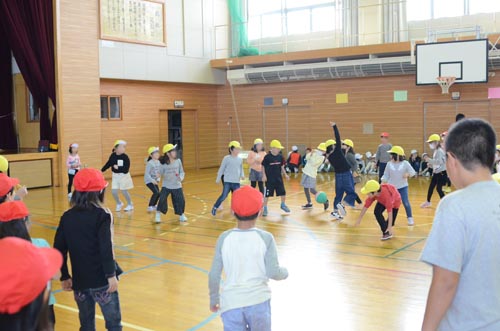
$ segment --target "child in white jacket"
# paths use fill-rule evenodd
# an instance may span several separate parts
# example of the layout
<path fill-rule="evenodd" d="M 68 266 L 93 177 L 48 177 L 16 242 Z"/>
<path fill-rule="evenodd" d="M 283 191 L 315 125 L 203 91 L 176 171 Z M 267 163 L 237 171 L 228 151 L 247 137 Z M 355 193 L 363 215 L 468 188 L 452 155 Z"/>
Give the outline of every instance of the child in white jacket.
<path fill-rule="evenodd" d="M 305 158 L 307 162 L 303 169 L 301 184 L 304 188 L 304 192 L 308 203 L 302 206 L 303 209 L 313 209 L 310 192 L 314 195 L 318 194 L 317 193 L 316 188 L 316 180 L 318 169 L 325 161 L 325 157 L 326 147 L 325 143 L 321 143 L 317 148 L 317 149 L 307 154 Z M 324 202 L 324 208 L 326 211 L 329 207 L 329 201 Z"/>

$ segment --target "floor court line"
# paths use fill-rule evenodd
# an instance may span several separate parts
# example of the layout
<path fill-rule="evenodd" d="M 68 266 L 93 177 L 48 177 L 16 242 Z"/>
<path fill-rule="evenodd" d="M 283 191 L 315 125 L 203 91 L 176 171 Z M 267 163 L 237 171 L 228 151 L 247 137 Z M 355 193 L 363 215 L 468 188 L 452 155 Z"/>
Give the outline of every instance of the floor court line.
<path fill-rule="evenodd" d="M 142 331 L 154 331 L 156 330 L 146 328 L 133 324 L 125 322 L 122 321 L 122 326 L 135 330 Z M 69 311 L 78 314 L 79 310 L 75 308 L 66 305 L 55 303 L 55 307 Z M 96 314 L 96 318 L 100 320 L 104 320 L 104 318 L 102 315 Z"/>

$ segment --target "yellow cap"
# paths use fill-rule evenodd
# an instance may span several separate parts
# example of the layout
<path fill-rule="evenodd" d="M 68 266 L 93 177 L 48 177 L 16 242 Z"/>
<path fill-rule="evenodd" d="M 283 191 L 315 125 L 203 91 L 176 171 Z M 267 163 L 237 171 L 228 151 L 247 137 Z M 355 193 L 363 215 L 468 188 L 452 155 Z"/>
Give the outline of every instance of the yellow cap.
<path fill-rule="evenodd" d="M 329 147 L 333 145 L 336 145 L 336 141 L 332 139 L 330 139 L 325 142 L 326 147 Z"/>
<path fill-rule="evenodd" d="M 0 172 L 5 173 L 6 173 L 9 167 L 9 165 L 8 161 L 5 157 L 0 155 Z"/>
<path fill-rule="evenodd" d="M 164 154 L 169 152 L 176 148 L 178 146 L 176 145 L 170 144 L 166 144 L 165 146 L 164 144 L 162 151 Z"/>
<path fill-rule="evenodd" d="M 327 148 L 326 149 L 326 144 L 324 143 L 320 143 L 317 148 L 317 150 L 319 150 L 325 152 Z"/>
<path fill-rule="evenodd" d="M 344 144 L 352 148 L 354 148 L 354 144 L 352 140 L 348 139 L 345 139 L 341 142 Z"/>
<path fill-rule="evenodd" d="M 439 142 L 441 141 L 441 137 L 437 134 L 433 134 L 431 135 L 430 135 L 427 141 L 428 143 L 435 142 Z"/>
<path fill-rule="evenodd" d="M 361 193 L 366 195 L 367 194 L 379 191 L 381 186 L 380 185 L 378 181 L 373 180 L 369 180 L 361 190 Z"/>
<path fill-rule="evenodd" d="M 154 153 L 155 152 L 159 152 L 159 147 L 155 147 L 153 146 L 148 149 L 148 154 L 150 155 Z"/>
<path fill-rule="evenodd" d="M 263 140 L 259 138 L 258 138 L 254 140 L 254 145 L 261 144 L 263 144 Z"/>
<path fill-rule="evenodd" d="M 500 152 L 500 145 L 496 145 L 496 150 L 499 150 Z"/>
<path fill-rule="evenodd" d="M 123 140 L 116 140 L 114 144 L 114 146 L 123 145 L 127 145 L 127 142 Z"/>
<path fill-rule="evenodd" d="M 393 153 L 399 156 L 405 156 L 405 153 L 403 148 L 399 146 L 394 146 L 387 152 L 389 153 Z"/>
<path fill-rule="evenodd" d="M 228 147 L 232 147 L 240 149 L 242 148 L 239 142 L 237 141 L 231 141 L 228 145 Z"/>
<path fill-rule="evenodd" d="M 492 177 L 496 182 L 500 184 L 500 173 L 496 173 L 492 175 Z"/>
<path fill-rule="evenodd" d="M 283 149 L 284 147 L 282 146 L 280 141 L 278 140 L 272 140 L 270 144 L 270 147 L 273 148 Z"/>

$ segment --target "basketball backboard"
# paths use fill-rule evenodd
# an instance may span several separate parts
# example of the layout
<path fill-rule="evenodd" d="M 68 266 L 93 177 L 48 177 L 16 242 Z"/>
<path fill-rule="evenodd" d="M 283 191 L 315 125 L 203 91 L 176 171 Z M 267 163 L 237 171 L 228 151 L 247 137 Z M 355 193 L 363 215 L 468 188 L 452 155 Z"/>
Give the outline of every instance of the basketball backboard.
<path fill-rule="evenodd" d="M 456 77 L 455 84 L 466 83 L 484 83 L 488 82 L 488 39 L 473 40 L 419 44 L 416 45 L 416 85 L 423 85 L 436 84 L 436 78 L 446 76 Z"/>

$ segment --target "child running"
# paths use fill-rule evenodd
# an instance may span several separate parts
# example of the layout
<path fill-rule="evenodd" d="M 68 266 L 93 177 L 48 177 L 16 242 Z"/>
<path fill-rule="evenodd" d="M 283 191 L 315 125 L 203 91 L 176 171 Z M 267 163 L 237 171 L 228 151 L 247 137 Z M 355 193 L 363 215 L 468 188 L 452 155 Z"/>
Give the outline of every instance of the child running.
<path fill-rule="evenodd" d="M 264 168 L 264 172 L 263 179 L 266 183 L 266 189 L 264 201 L 263 216 L 268 216 L 268 199 L 276 194 L 276 196 L 281 197 L 281 203 L 280 208 L 286 213 L 290 213 L 290 210 L 286 204 L 286 192 L 282 176 L 285 176 L 288 181 L 290 178 L 287 174 L 285 168 L 285 161 L 281 152 L 284 147 L 281 144 L 279 140 L 272 140 L 270 144 L 270 151 L 264 158 L 262 164 Z"/>
<path fill-rule="evenodd" d="M 63 214 L 56 232 L 53 246 L 62 253 L 63 259 L 61 283 L 63 291 L 74 291 L 74 297 L 79 310 L 80 330 L 95 330 L 95 303 L 99 304 L 105 321 L 107 330 L 122 330 L 120 305 L 118 293 L 118 277 L 121 271 L 116 262 L 113 247 L 113 220 L 112 213 L 103 206 L 105 191 L 107 184 L 101 172 L 96 169 L 87 168 L 78 172 L 74 181 L 75 190 L 71 202 L 71 208 Z M 69 254 L 71 262 L 72 274 L 69 273 L 67 260 Z"/>
<path fill-rule="evenodd" d="M 255 189 L 258 183 L 259 191 L 264 195 L 264 183 L 262 179 L 263 175 L 262 161 L 266 154 L 264 150 L 264 147 L 262 139 L 258 138 L 254 140 L 254 145 L 252 149 L 249 153 L 247 158 L 247 162 L 250 168 L 249 180 L 251 181 L 251 186 Z"/>
<path fill-rule="evenodd" d="M 374 212 L 374 214 L 382 232 L 381 241 L 390 240 L 393 236 L 392 228 L 395 224 L 401 202 L 401 197 L 397 189 L 393 185 L 387 184 L 381 184 L 374 180 L 369 180 L 361 190 L 361 194 L 368 195 L 365 204 L 355 225 L 359 226 L 364 216 L 374 201 L 377 201 Z M 386 220 L 382 213 L 387 209 L 388 218 Z"/>
<path fill-rule="evenodd" d="M 399 192 L 407 215 L 408 225 L 413 226 L 414 224 L 414 220 L 412 214 L 412 210 L 409 199 L 408 184 L 408 178 L 413 177 L 417 174 L 409 162 L 404 159 L 405 154 L 403 148 L 399 146 L 393 146 L 389 152 L 392 159 L 388 164 L 383 175 L 382 180 L 384 182 L 394 186 Z"/>
<path fill-rule="evenodd" d="M 152 195 L 149 201 L 147 212 L 152 212 L 156 210 L 158 202 L 160 195 L 159 184 L 161 179 L 160 170 L 161 165 L 159 160 L 160 156 L 159 151 L 159 147 L 150 147 L 148 150 L 148 159 L 144 175 L 144 180 L 147 187 L 152 191 Z"/>
<path fill-rule="evenodd" d="M 335 170 L 335 189 L 334 210 L 331 214 L 331 216 L 340 221 L 345 217 L 346 211 L 342 201 L 344 194 L 346 194 L 344 202 L 351 207 L 355 207 L 356 193 L 354 189 L 354 181 L 350 166 L 346 159 L 345 153 L 342 149 L 341 144 L 336 144 L 337 141 L 341 142 L 340 134 L 335 122 L 329 122 L 334 132 L 335 140 L 328 140 L 326 143 L 328 160 Z"/>
<path fill-rule="evenodd" d="M 491 166 L 494 160 L 496 137 L 493 127 L 488 123 L 480 119 L 463 119 L 451 127 L 446 142 L 447 159 L 446 164 L 450 178 L 457 191 L 442 199 L 436 211 L 432 228 L 420 260 L 432 266 L 432 276 L 423 323 L 421 330 L 425 331 L 446 330 L 474 330 L 493 331 L 500 330 L 500 252 L 498 240 L 500 236 L 500 186 L 491 179 Z"/>
<path fill-rule="evenodd" d="M 170 144 L 166 144 L 162 150 L 164 154 L 160 161 L 161 163 L 161 167 L 160 172 L 163 179 L 158 206 L 158 210 L 156 214 L 155 222 L 160 224 L 161 220 L 160 212 L 166 215 L 168 208 L 168 196 L 172 194 L 172 202 L 175 214 L 179 216 L 179 220 L 182 224 L 188 220 L 184 213 L 185 211 L 185 200 L 182 187 L 182 182 L 185 178 L 185 174 L 181 160 L 177 158 L 177 151 L 176 149 L 177 145 Z"/>
<path fill-rule="evenodd" d="M 240 188 L 240 180 L 244 179 L 243 161 L 239 156 L 242 147 L 238 141 L 231 141 L 228 146 L 229 155 L 226 155 L 223 159 L 216 178 L 216 183 L 220 183 L 223 179 L 223 189 L 222 193 L 217 200 L 214 205 L 211 212 L 213 216 L 215 216 L 219 207 L 229 194 Z"/>
<path fill-rule="evenodd" d="M 392 159 L 390 159 L 390 154 L 386 153 L 392 148 L 392 146 L 389 142 L 390 135 L 386 132 L 384 132 L 380 134 L 381 143 L 378 147 L 376 154 L 376 161 L 378 169 L 379 181 L 380 182 L 383 175 L 388 162 Z"/>
<path fill-rule="evenodd" d="M 446 154 L 441 145 L 441 137 L 437 134 L 432 134 L 427 141 L 431 150 L 434 150 L 433 158 L 431 160 L 427 157 L 426 161 L 432 168 L 433 172 L 431 182 L 428 189 L 427 197 L 427 201 L 422 204 L 420 208 L 427 208 L 431 207 L 431 200 L 433 193 L 434 189 L 436 189 L 441 199 L 446 195 L 443 191 L 443 187 L 446 183 L 447 178 L 446 167 Z"/>
<path fill-rule="evenodd" d="M 361 178 L 359 174 L 359 171 L 358 162 L 356 159 L 356 155 L 354 149 L 354 142 L 350 139 L 344 139 L 342 142 L 342 149 L 344 150 L 346 159 L 350 166 L 351 166 L 351 170 L 354 182 L 354 187 L 356 184 L 361 182 Z M 356 194 L 356 203 L 361 204 L 362 204 L 362 201 L 357 193 Z"/>
<path fill-rule="evenodd" d="M 237 221 L 237 228 L 226 231 L 218 238 L 214 257 L 209 275 L 210 310 L 214 313 L 220 311 L 225 331 L 247 330 L 260 331 L 268 331 L 272 330 L 271 321 L 271 309 L 270 305 L 271 291 L 268 285 L 269 279 L 282 280 L 288 278 L 288 270 L 279 265 L 276 243 L 272 234 L 256 228 L 256 221 L 262 208 L 262 194 L 254 188 L 246 186 L 233 193 L 231 208 Z M 224 290 L 220 291 L 222 270 L 226 276 L 222 286 Z"/>
<path fill-rule="evenodd" d="M 80 158 L 78 154 L 78 150 L 79 146 L 77 143 L 72 143 L 69 147 L 69 154 L 67 158 L 66 165 L 68 169 L 68 198 L 71 199 L 72 194 L 72 190 L 73 180 L 76 173 L 80 170 L 81 166 Z"/>
<path fill-rule="evenodd" d="M 304 192 L 306 197 L 307 203 L 301 207 L 304 209 L 312 209 L 313 205 L 311 199 L 311 192 L 315 197 L 317 193 L 316 188 L 316 180 L 318 169 L 323 163 L 325 159 L 326 146 L 325 143 L 321 143 L 314 151 L 308 153 L 305 157 L 306 163 L 303 169 L 301 184 L 304 188 Z M 329 206 L 329 201 L 327 200 L 324 204 L 324 210 L 328 210 Z"/>
<path fill-rule="evenodd" d="M 112 173 L 112 195 L 116 202 L 116 211 L 119 212 L 123 209 L 123 204 L 119 198 L 119 190 L 125 198 L 128 204 L 123 211 L 132 211 L 134 208 L 130 195 L 128 191 L 134 187 L 131 176 L 129 172 L 130 168 L 130 160 L 128 156 L 125 152 L 127 143 L 123 139 L 115 141 L 113 150 L 106 164 L 102 167 L 101 171 L 104 172 L 111 167 Z"/>

